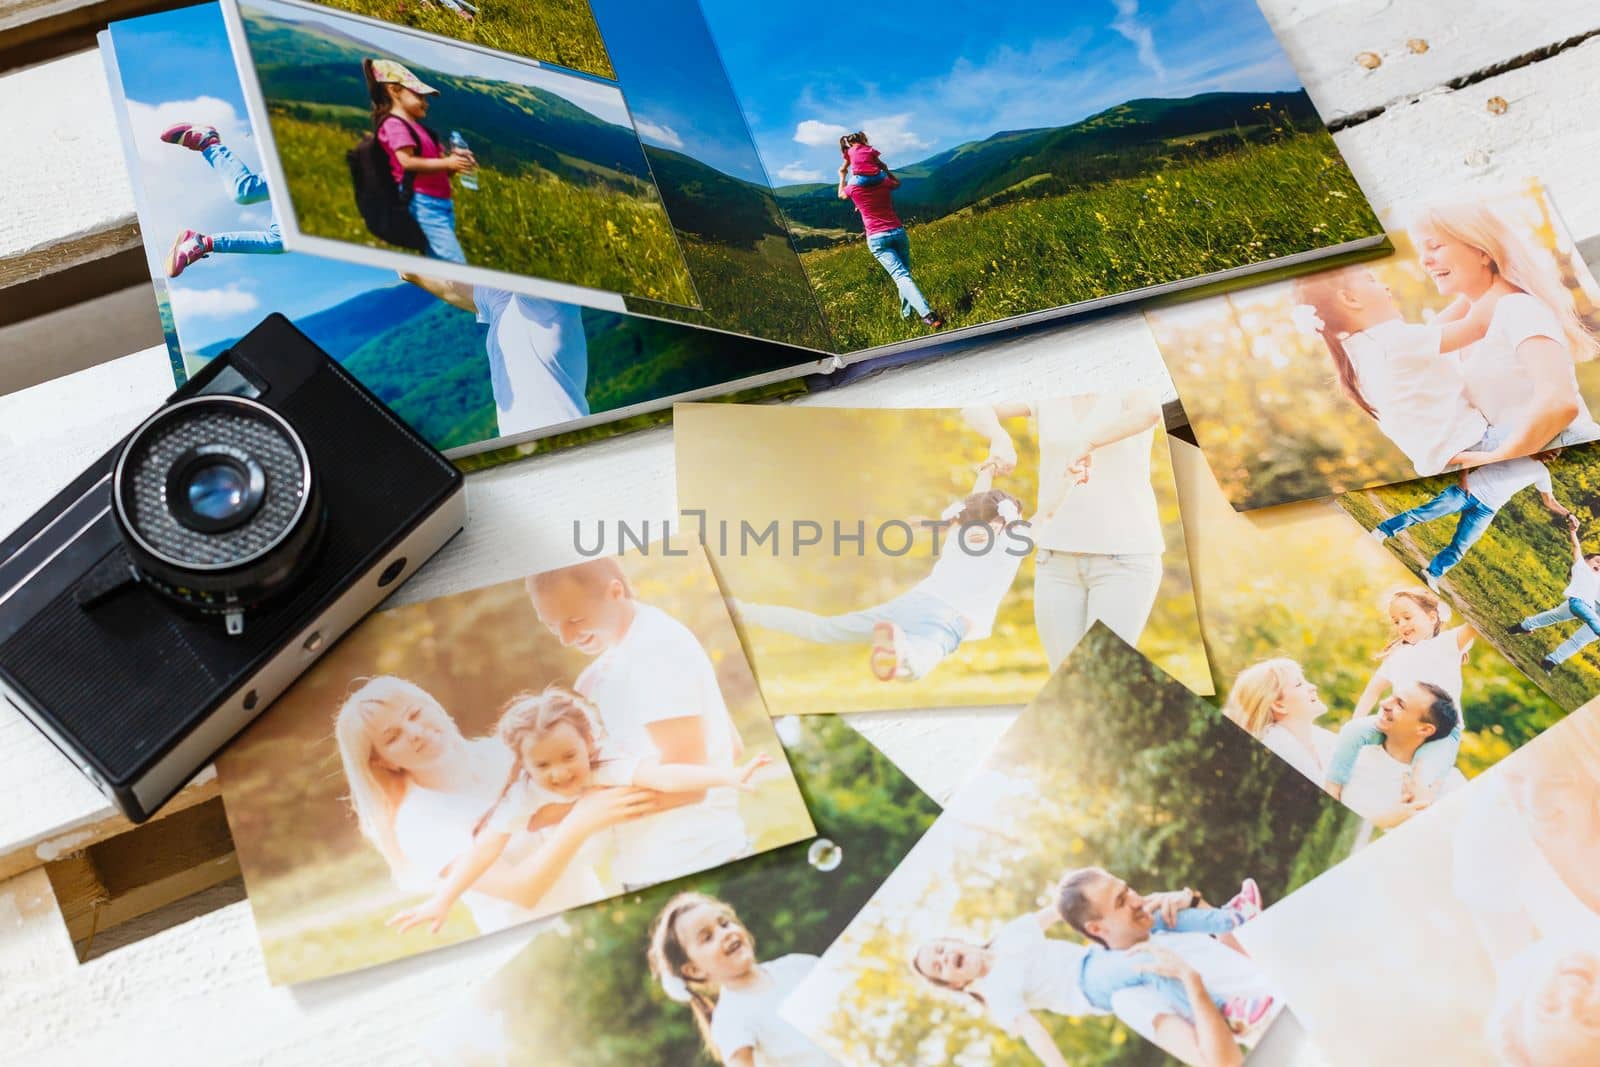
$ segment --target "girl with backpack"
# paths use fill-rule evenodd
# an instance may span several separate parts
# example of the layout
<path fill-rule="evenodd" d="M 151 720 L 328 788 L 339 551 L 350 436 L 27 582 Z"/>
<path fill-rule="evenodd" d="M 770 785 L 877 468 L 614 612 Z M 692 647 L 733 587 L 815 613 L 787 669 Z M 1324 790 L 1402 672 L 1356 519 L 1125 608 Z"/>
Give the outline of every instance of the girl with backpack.
<path fill-rule="evenodd" d="M 426 239 L 430 256 L 465 264 L 466 257 L 457 239 L 450 176 L 476 169 L 475 157 L 465 149 L 446 152 L 439 138 L 422 123 L 438 90 L 423 82 L 405 66 L 393 60 L 369 58 L 362 62 L 371 104 L 375 138 L 386 154 L 394 182 L 403 191 L 410 189 L 409 210 Z"/>

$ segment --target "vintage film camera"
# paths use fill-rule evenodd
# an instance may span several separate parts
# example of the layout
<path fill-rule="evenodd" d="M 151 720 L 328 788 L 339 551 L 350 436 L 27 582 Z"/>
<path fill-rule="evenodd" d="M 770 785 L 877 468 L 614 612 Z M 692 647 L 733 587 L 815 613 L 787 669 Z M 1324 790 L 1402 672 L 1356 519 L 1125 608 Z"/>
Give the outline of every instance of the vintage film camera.
<path fill-rule="evenodd" d="M 147 818 L 349 629 L 464 527 L 466 512 L 462 475 L 282 316 L 273 314 L 204 368 L 161 408 L 0 544 L 0 698 L 25 715 L 132 821 Z"/>

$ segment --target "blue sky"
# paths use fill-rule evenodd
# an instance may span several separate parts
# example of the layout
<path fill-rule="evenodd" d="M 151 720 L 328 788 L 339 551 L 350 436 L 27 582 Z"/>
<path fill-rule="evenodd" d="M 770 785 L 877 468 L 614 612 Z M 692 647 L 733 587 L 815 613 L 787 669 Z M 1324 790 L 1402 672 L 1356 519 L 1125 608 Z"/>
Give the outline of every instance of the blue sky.
<path fill-rule="evenodd" d="M 1132 98 L 1185 97 L 1212 90 L 1247 91 L 1299 89 L 1300 83 L 1253 0 L 1049 0 L 1043 3 L 1010 3 L 998 0 L 921 0 L 915 3 L 864 3 L 859 0 L 815 0 L 778 6 L 746 0 L 702 0 L 701 5 L 772 180 L 777 184 L 833 179 L 840 160 L 836 140 L 841 133 L 863 127 L 891 166 L 910 164 L 956 145 L 1008 130 L 1068 124 Z"/>
<path fill-rule="evenodd" d="M 259 173 L 260 153 L 250 126 L 219 8 L 212 3 L 111 26 L 138 163 L 133 179 L 139 187 L 140 220 L 153 273 L 161 274 L 167 250 L 178 231 L 187 227 L 207 233 L 263 229 L 270 223 L 269 203 L 240 207 L 200 154 L 158 141 L 157 132 L 174 122 L 187 121 L 217 125 L 230 149 Z M 169 281 L 178 328 L 185 348 L 192 350 L 241 335 L 272 310 L 297 318 L 334 306 L 362 292 L 398 282 L 393 272 L 289 253 L 282 255 L 214 255 L 191 266 L 178 278 Z"/>

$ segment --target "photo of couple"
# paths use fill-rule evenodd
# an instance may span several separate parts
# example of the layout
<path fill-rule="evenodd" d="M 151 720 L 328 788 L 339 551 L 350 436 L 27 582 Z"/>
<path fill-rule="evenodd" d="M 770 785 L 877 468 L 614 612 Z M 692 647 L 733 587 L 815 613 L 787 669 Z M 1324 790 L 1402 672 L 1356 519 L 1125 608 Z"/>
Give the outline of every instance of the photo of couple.
<path fill-rule="evenodd" d="M 1240 933 L 1240 940 L 1287 989 L 1298 1015 L 1331 1063 L 1447 1063 L 1461 1067 L 1584 1067 L 1600 1061 L 1600 897 L 1593 874 L 1600 862 L 1600 706 L 1586 705 L 1490 771 L 1470 791 L 1441 805 L 1437 813 L 1391 841 L 1383 840 L 1267 913 Z M 1374 900 L 1426 902 L 1425 907 L 1374 907 Z M 1417 1026 L 1418 1018 L 1450 1020 L 1450 1025 Z M 1359 961 L 1359 966 L 1328 966 L 1329 961 Z"/>
<path fill-rule="evenodd" d="M 1202 447 L 1235 507 L 1253 508 L 1432 476 L 1600 438 L 1589 404 L 1600 387 L 1600 289 L 1538 182 L 1496 194 L 1425 202 L 1394 211 L 1396 256 L 1146 314 Z"/>
<path fill-rule="evenodd" d="M 405 956 L 713 867 L 808 837 L 814 831 L 703 555 L 628 561 L 607 557 L 375 615 L 325 658 L 220 761 L 228 815 L 273 981 L 301 981 Z"/>
<path fill-rule="evenodd" d="M 944 814 L 828 951 L 784 1007 L 784 1015 L 842 1063 L 1111 1065 L 1153 1062 L 1154 1048 L 1193 1067 L 1238 1065 L 1286 1005 L 1284 995 L 1236 939 L 1270 904 L 1349 855 L 1360 821 L 1102 626 L 1097 624 L 946 807 Z"/>
<path fill-rule="evenodd" d="M 1245 514 L 1233 510 L 1197 447 L 1173 441 L 1173 458 L 1190 538 L 1203 633 L 1226 716 L 1294 768 L 1338 798 L 1378 829 L 1390 829 L 1429 807 L 1561 719 L 1564 711 L 1496 650 L 1485 627 L 1463 618 L 1436 593 L 1411 575 L 1330 501 L 1308 501 Z"/>
<path fill-rule="evenodd" d="M 954 409 L 867 409 L 680 404 L 674 409 L 679 501 L 684 514 L 704 512 L 705 538 L 775 714 L 1026 702 L 1096 620 L 1147 652 L 1185 682 L 1204 691 L 1207 681 L 1160 408 L 1154 394 L 1135 391 L 1021 399 Z M 840 469 L 816 462 L 818 440 L 832 453 L 873 457 L 867 465 Z M 756 546 L 750 537 L 772 525 L 776 539 Z"/>
<path fill-rule="evenodd" d="M 817 819 L 819 838 L 564 915 L 424 1034 L 420 1045 L 438 1067 L 509 1067 L 532 1062 L 574 1067 L 714 1063 L 732 1067 L 838 1067 L 837 1062 L 781 1017 L 778 1007 L 939 813 L 938 807 L 845 721 L 833 716 L 778 719 L 776 729 Z"/>

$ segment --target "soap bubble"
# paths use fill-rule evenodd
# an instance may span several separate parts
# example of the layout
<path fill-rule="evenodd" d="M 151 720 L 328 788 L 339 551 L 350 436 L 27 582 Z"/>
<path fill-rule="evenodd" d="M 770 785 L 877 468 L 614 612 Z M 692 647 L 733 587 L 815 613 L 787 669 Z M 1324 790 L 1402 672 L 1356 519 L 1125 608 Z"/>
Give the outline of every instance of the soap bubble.
<path fill-rule="evenodd" d="M 843 854 L 842 848 L 827 838 L 818 838 L 811 845 L 808 851 L 808 862 L 816 869 L 823 872 L 830 872 L 838 868 L 842 862 Z"/>

